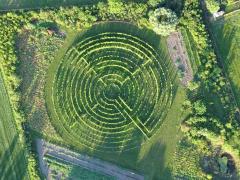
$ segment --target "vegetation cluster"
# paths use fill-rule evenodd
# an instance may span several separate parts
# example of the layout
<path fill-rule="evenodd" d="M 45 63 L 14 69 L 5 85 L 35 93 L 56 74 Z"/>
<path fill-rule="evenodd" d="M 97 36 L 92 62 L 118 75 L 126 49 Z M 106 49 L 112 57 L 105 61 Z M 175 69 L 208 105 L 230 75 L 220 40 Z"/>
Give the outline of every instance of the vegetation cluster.
<path fill-rule="evenodd" d="M 38 177 L 36 170 L 36 159 L 32 151 L 32 136 L 29 124 L 29 119 L 34 119 L 36 128 L 43 126 L 48 126 L 48 124 L 38 124 L 42 118 L 48 118 L 45 102 L 44 91 L 46 72 L 50 64 L 54 59 L 55 54 L 63 45 L 68 34 L 66 29 L 73 29 L 80 32 L 84 31 L 96 24 L 105 21 L 122 21 L 133 24 L 140 28 L 148 28 L 154 30 L 158 35 L 167 36 L 179 27 L 184 30 L 191 40 L 188 45 L 196 48 L 191 62 L 194 67 L 195 75 L 194 81 L 189 84 L 187 88 L 188 99 L 183 104 L 183 110 L 191 113 L 181 124 L 181 128 L 185 136 L 177 148 L 176 155 L 179 158 L 174 171 L 179 173 L 180 166 L 178 165 L 187 159 L 186 151 L 198 147 L 201 152 L 191 152 L 195 160 L 188 161 L 193 171 L 187 172 L 183 170 L 180 174 L 174 176 L 192 177 L 189 175 L 196 173 L 200 176 L 204 174 L 203 170 L 209 174 L 207 178 L 211 179 L 212 176 L 223 177 L 228 177 L 232 175 L 227 168 L 233 157 L 236 166 L 234 167 L 239 169 L 240 165 L 240 137 L 239 112 L 227 80 L 221 67 L 218 62 L 207 28 L 204 17 L 204 13 L 201 2 L 197 0 L 173 1 L 169 0 L 150 0 L 146 3 L 128 2 L 120 0 L 109 0 L 106 2 L 99 2 L 98 4 L 81 7 L 70 7 L 44 10 L 9 12 L 0 15 L 0 65 L 14 112 L 15 117 L 22 141 L 27 142 L 26 145 L 30 175 L 35 179 Z M 232 1 L 206 0 L 207 9 L 212 13 L 216 12 Z M 196 167 L 197 162 L 201 164 L 203 169 Z M 198 56 L 198 62 L 193 58 Z M 123 37 L 121 41 L 127 41 Z M 146 49 L 142 44 L 141 48 Z M 54 130 L 49 127 L 53 133 Z M 216 168 L 210 169 L 211 166 Z M 132 40 L 129 44 L 133 44 Z M 183 147 L 187 147 L 185 151 Z M 25 41 L 26 46 L 23 45 Z"/>

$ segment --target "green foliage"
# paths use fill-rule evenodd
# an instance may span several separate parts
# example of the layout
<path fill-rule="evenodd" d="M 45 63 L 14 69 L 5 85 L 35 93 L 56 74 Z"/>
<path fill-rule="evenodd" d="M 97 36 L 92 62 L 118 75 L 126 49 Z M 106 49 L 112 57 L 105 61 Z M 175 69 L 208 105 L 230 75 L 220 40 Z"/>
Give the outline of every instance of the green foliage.
<path fill-rule="evenodd" d="M 219 56 L 221 56 L 221 58 L 220 59 L 224 66 L 227 74 L 230 80 L 230 83 L 233 89 L 237 103 L 240 105 L 240 95 L 239 91 L 240 87 L 240 81 L 239 70 L 240 64 L 239 60 L 240 56 L 240 50 L 239 46 L 240 38 L 240 31 L 239 27 L 240 19 L 240 13 L 236 12 L 235 14 L 227 16 L 224 17 L 224 21 L 219 20 L 219 21 L 214 22 L 211 27 L 214 39 L 218 47 Z"/>
<path fill-rule="evenodd" d="M 152 11 L 149 14 L 149 21 L 153 27 L 153 30 L 158 34 L 163 36 L 167 36 L 171 33 L 175 31 L 176 31 L 176 26 L 178 22 L 178 20 L 177 16 L 174 12 L 169 9 L 163 8 L 159 8 Z"/>
<path fill-rule="evenodd" d="M 108 9 L 110 14 L 114 14 L 118 15 L 125 14 L 126 12 L 126 8 L 125 10 L 124 4 L 122 0 L 108 0 Z"/>
<path fill-rule="evenodd" d="M 165 2 L 167 0 L 148 0 L 148 4 L 152 7 L 156 7 L 161 4 Z"/>
<path fill-rule="evenodd" d="M 29 17 L 22 14 L 11 13 L 7 13 L 0 16 L 0 45 L 1 43 L 0 50 L 0 66 L 4 76 L 5 86 L 7 90 L 11 104 L 12 109 L 14 116 L 14 120 L 16 121 L 17 127 L 16 127 L 19 132 L 20 139 L 21 139 L 20 143 L 22 143 L 23 149 L 18 149 L 24 152 L 27 157 L 28 174 L 30 178 L 34 178 L 36 179 L 38 175 L 37 175 L 35 166 L 32 166 L 35 159 L 28 158 L 32 156 L 30 152 L 30 148 L 25 143 L 25 138 L 24 133 L 22 128 L 22 124 L 24 120 L 19 111 L 19 103 L 20 95 L 17 91 L 19 87 L 20 82 L 19 78 L 16 74 L 16 67 L 19 62 L 17 58 L 16 51 L 16 42 L 15 40 L 18 33 L 24 25 L 28 24 L 29 20 Z M 24 155 L 19 155 L 23 157 L 24 159 Z M 26 135 L 29 132 L 25 132 Z M 24 160 L 21 161 L 24 162 Z"/>
<path fill-rule="evenodd" d="M 220 4 L 219 0 L 206 0 L 205 3 L 206 1 L 206 6 L 210 13 L 214 13 L 218 11 L 220 8 Z"/>
<path fill-rule="evenodd" d="M 148 21 L 146 18 L 147 13 L 148 9 L 147 5 L 143 3 L 137 3 L 131 2 L 127 3 L 123 3 L 123 1 L 119 0 L 111 0 L 107 2 L 109 3 L 99 2 L 97 6 L 98 12 L 98 14 L 97 15 L 99 20 L 107 21 L 108 20 L 121 20 L 129 22 L 129 21 L 139 26 L 148 27 L 149 25 Z"/>
<path fill-rule="evenodd" d="M 192 105 L 187 105 L 193 108 L 192 114 L 189 119 L 184 122 L 188 125 L 189 130 L 185 134 L 193 141 L 191 142 L 196 142 L 196 140 L 206 140 L 211 143 L 214 147 L 219 145 L 223 148 L 232 146 L 227 151 L 232 154 L 235 154 L 236 148 L 232 143 L 230 146 L 230 141 L 233 137 L 234 132 L 238 132 L 239 130 L 238 120 L 236 116 L 234 116 L 236 108 L 236 105 L 229 99 L 232 99 L 232 95 L 227 86 L 226 80 L 223 75 L 221 68 L 217 64 L 216 56 L 214 53 L 209 36 L 206 30 L 201 16 L 202 12 L 199 1 L 194 1 L 186 0 L 183 15 L 180 21 L 181 25 L 188 29 L 193 39 L 193 43 L 196 45 L 201 62 L 198 72 L 199 74 L 197 78 L 200 79 L 201 83 L 197 89 L 190 87 L 189 98 Z M 196 103 L 196 99 L 199 100 L 204 99 L 208 92 L 220 97 L 221 101 L 219 103 L 220 107 L 224 107 L 225 114 L 226 117 L 222 116 L 217 118 L 217 114 L 211 110 L 211 105 L 206 107 L 201 103 Z M 209 99 L 205 99 L 205 104 L 209 103 Z M 227 121 L 229 122 L 227 127 L 223 125 Z M 193 92 L 192 89 L 195 89 Z M 236 160 L 239 158 L 238 156 Z"/>
<path fill-rule="evenodd" d="M 45 20 L 47 19 L 49 21 L 55 22 L 60 25 L 70 28 L 78 30 L 81 30 L 90 27 L 95 21 L 96 23 L 97 18 L 93 15 L 92 14 L 94 10 L 94 8 L 92 9 L 86 8 L 86 9 L 73 6 L 74 7 L 68 8 L 64 8 L 60 7 L 60 8 L 56 10 L 40 11 L 39 13 L 34 11 L 31 11 L 30 14 L 32 18 L 40 20 Z"/>
<path fill-rule="evenodd" d="M 206 175 L 203 171 L 200 166 L 201 157 L 204 153 L 204 151 L 195 145 L 190 142 L 186 139 L 184 139 L 180 141 L 178 145 L 175 153 L 174 156 L 173 171 L 172 170 L 173 176 L 177 179 L 195 179 L 202 180 L 206 179 Z"/>
<path fill-rule="evenodd" d="M 193 107 L 194 113 L 197 115 L 202 115 L 206 113 L 207 109 L 205 105 L 202 101 L 198 100 L 199 101 L 194 102 Z"/>
<path fill-rule="evenodd" d="M 46 123 L 49 119 L 45 105 L 44 90 L 45 78 L 47 69 L 50 63 L 54 60 L 56 52 L 63 43 L 66 33 L 57 27 L 55 23 L 51 23 L 42 21 L 38 21 L 33 24 L 29 24 L 26 28 L 26 30 L 20 33 L 17 40 L 18 46 L 18 60 L 19 58 L 18 71 L 19 76 L 22 79 L 20 87 L 21 93 L 21 108 L 25 114 L 25 118 L 31 128 L 35 130 L 41 130 L 43 134 L 47 134 L 46 129 L 53 134 L 54 134 L 53 128 L 51 127 L 50 123 Z M 29 91 L 29 87 L 35 87 Z M 43 130 L 43 123 L 45 127 Z"/>

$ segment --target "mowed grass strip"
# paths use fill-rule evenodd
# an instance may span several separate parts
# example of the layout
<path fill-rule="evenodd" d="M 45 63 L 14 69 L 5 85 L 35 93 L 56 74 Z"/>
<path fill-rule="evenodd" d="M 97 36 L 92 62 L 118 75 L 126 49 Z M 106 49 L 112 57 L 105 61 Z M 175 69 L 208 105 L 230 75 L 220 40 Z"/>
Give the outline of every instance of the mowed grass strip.
<path fill-rule="evenodd" d="M 230 79 L 231 84 L 233 88 L 238 105 L 239 107 L 240 103 L 240 70 L 239 72 L 240 66 L 240 12 L 236 12 L 230 16 L 225 16 L 224 19 L 220 19 L 220 20 L 215 22 L 212 26 L 212 30 L 214 35 L 214 39 L 217 44 L 218 48 L 219 51 L 218 51 L 227 74 Z"/>
<path fill-rule="evenodd" d="M 3 78 L 0 70 L 0 179 L 8 180 L 23 179 L 28 179 L 27 168 L 27 162 L 25 158 L 25 153 L 22 145 L 20 140 L 19 139 L 19 135 L 16 128 L 14 116 L 12 111 L 7 92 L 5 88 Z"/>

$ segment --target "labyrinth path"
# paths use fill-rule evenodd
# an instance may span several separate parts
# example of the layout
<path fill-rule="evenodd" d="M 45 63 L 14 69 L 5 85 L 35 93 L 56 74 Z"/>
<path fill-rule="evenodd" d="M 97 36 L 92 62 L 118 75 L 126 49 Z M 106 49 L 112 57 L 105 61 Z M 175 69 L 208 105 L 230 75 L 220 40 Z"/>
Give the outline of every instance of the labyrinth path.
<path fill-rule="evenodd" d="M 172 99 L 172 84 L 168 67 L 168 62 L 160 52 L 156 50 L 145 40 L 131 33 L 127 33 L 119 31 L 114 32 L 105 30 L 95 34 L 87 35 L 72 46 L 61 60 L 55 74 L 54 81 L 52 85 L 52 99 L 57 116 L 54 120 L 54 125 L 59 132 L 67 136 L 68 140 L 84 145 L 89 148 L 98 150 L 111 151 L 118 151 L 136 147 L 140 145 L 143 138 L 146 139 L 150 138 L 164 119 L 171 105 Z"/>

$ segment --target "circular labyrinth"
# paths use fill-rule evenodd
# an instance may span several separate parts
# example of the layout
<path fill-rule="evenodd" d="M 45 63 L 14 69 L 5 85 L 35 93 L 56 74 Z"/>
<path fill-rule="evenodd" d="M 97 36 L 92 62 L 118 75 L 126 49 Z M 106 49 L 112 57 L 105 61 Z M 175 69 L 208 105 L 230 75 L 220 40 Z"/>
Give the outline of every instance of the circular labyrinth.
<path fill-rule="evenodd" d="M 54 125 L 58 132 L 62 135 L 65 140 L 75 144 L 79 144 L 95 150 L 110 151 L 120 151 L 140 146 L 144 139 L 151 137 L 164 118 L 172 102 L 172 85 L 169 70 L 168 72 L 169 63 L 168 59 L 144 40 L 137 36 L 132 34 L 121 32 L 112 32 L 104 30 L 93 35 L 87 35 L 69 49 L 56 69 L 51 97 L 55 112 Z"/>

